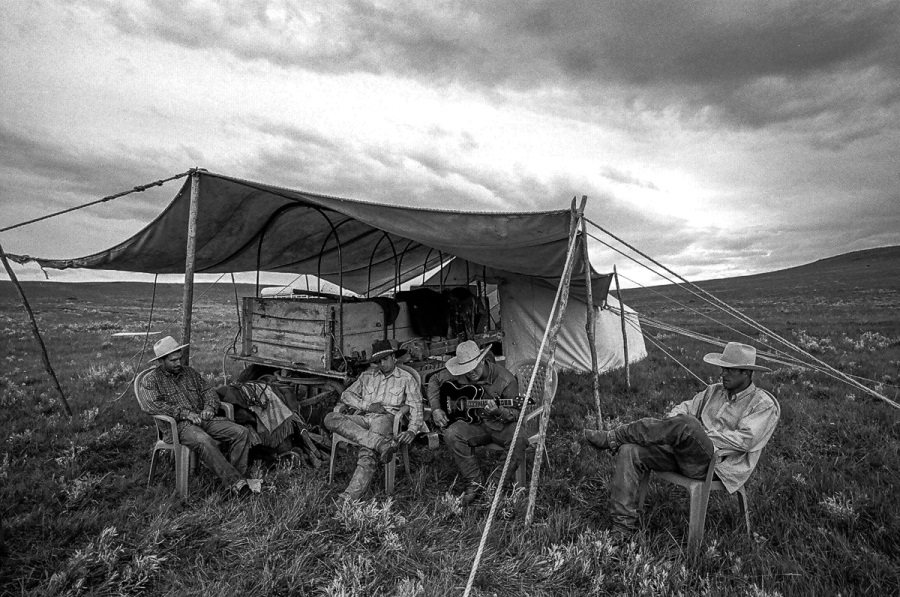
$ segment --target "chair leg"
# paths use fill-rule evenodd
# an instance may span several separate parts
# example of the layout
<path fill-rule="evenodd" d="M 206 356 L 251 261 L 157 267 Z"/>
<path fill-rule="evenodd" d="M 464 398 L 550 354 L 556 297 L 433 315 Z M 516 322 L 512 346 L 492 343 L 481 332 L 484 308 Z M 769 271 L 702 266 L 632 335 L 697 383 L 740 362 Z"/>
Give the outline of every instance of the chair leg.
<path fill-rule="evenodd" d="M 695 548 L 699 546 L 704 534 L 706 513 L 708 504 L 709 495 L 709 491 L 704 491 L 702 485 L 697 485 L 688 489 L 690 496 L 690 505 L 689 536 L 688 541 L 691 548 Z"/>
<path fill-rule="evenodd" d="M 149 486 L 156 471 L 157 470 L 159 453 L 159 449 L 153 448 L 151 456 L 150 468 L 147 483 L 148 487 Z"/>
<path fill-rule="evenodd" d="M 176 448 L 175 454 L 176 491 L 185 501 L 188 496 L 188 490 L 190 467 L 192 456 L 191 450 L 184 446 Z"/>
<path fill-rule="evenodd" d="M 396 456 L 384 465 L 385 485 L 385 492 L 388 496 L 392 496 L 394 494 L 394 490 L 396 470 Z"/>
<path fill-rule="evenodd" d="M 643 508 L 643 507 L 648 490 L 649 481 L 650 477 L 650 470 L 644 472 L 642 476 L 639 484 L 637 497 L 638 499 L 638 503 L 637 510 L 640 512 Z"/>
<path fill-rule="evenodd" d="M 751 529 L 749 511 L 749 499 L 744 488 L 742 486 L 737 492 L 740 513 L 744 519 L 748 537 L 752 537 Z"/>
<path fill-rule="evenodd" d="M 409 451 L 409 446 L 405 443 L 401 448 L 401 452 L 404 465 L 405 471 L 407 477 L 411 477 L 411 473 Z"/>
<path fill-rule="evenodd" d="M 523 458 L 518 467 L 516 471 L 516 480 L 517 484 L 521 487 L 526 487 L 527 479 L 527 464 L 526 466 L 527 459 Z"/>
<path fill-rule="evenodd" d="M 337 450 L 339 442 L 337 441 L 336 437 L 333 436 L 332 446 L 330 458 L 329 473 L 329 484 L 333 483 L 333 479 L 335 466 L 335 462 Z"/>

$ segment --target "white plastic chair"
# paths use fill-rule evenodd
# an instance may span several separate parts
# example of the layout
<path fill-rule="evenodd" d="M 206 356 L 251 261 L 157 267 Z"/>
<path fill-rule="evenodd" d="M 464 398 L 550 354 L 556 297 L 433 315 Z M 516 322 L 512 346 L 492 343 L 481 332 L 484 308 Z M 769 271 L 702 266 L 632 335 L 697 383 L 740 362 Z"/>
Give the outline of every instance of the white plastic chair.
<path fill-rule="evenodd" d="M 523 407 L 527 410 L 520 434 L 525 434 L 529 450 L 534 448 L 538 442 L 539 428 L 539 417 L 555 395 L 558 385 L 558 376 L 555 369 L 548 368 L 546 362 L 539 365 L 530 397 L 534 401 L 533 405 Z M 517 364 L 510 369 L 518 381 L 520 395 L 524 395 L 527 390 L 536 361 L 532 359 Z M 520 486 L 524 487 L 526 483 L 526 459 L 523 459 L 516 472 L 516 481 Z M 488 450 L 505 451 L 507 449 L 493 442 L 485 446 Z"/>
<path fill-rule="evenodd" d="M 689 530 L 688 543 L 691 549 L 698 547 L 704 534 L 706 516 L 710 492 L 725 490 L 723 483 L 714 478 L 717 463 L 722 461 L 721 455 L 717 453 L 711 462 L 705 479 L 694 479 L 671 472 L 652 471 L 653 475 L 661 479 L 685 488 L 690 498 Z M 740 512 L 744 519 L 748 536 L 751 532 L 749 512 L 749 501 L 743 485 L 736 492 L 738 499 Z M 641 479 L 638 492 L 638 510 L 642 509 L 647 492 L 651 471 L 646 471 Z"/>
<path fill-rule="evenodd" d="M 175 490 L 184 499 L 188 498 L 189 475 L 196 468 L 198 460 L 197 455 L 185 445 L 180 443 L 176 420 L 171 416 L 159 414 L 152 414 L 148 412 L 147 398 L 143 394 L 144 390 L 141 385 L 143 378 L 156 367 L 151 367 L 138 374 L 134 381 L 134 392 L 142 412 L 153 416 L 157 433 L 157 440 L 151 450 L 151 459 L 148 480 L 149 485 L 157 468 L 159 452 L 164 451 L 172 451 L 175 463 Z M 221 406 L 229 420 L 234 420 L 233 406 L 222 401 Z M 164 431 L 163 423 L 169 426 L 172 442 L 166 441 Z"/>

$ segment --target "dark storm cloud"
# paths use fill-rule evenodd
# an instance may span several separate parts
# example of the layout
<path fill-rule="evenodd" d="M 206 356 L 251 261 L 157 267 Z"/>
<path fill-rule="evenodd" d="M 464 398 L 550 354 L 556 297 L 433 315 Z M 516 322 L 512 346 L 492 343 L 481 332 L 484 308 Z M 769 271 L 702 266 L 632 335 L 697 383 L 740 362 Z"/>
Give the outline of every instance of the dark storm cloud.
<path fill-rule="evenodd" d="M 566 0 L 409 6 L 389 4 L 379 7 L 360 1 L 297 4 L 277 1 L 227 2 L 198 7 L 175 0 L 152 0 L 105 9 L 113 23 L 127 33 L 154 36 L 186 47 L 221 49 L 241 58 L 329 73 L 365 72 L 406 76 L 430 83 L 454 81 L 490 91 L 505 88 L 524 90 L 559 86 L 579 92 L 585 104 L 615 101 L 649 110 L 678 105 L 688 116 L 707 106 L 724 121 L 755 127 L 835 113 L 852 115 L 857 106 L 896 106 L 900 61 L 900 4 L 890 1 L 817 1 L 724 3 L 716 1 L 599 2 Z M 844 142 L 876 132 L 877 124 L 855 123 L 854 132 L 844 133 Z"/>
<path fill-rule="evenodd" d="M 448 209 L 480 209 L 525 211 L 547 209 L 547 200 L 572 195 L 572 190 L 561 191 L 547 185 L 528 173 L 497 171 L 488 165 L 478 166 L 467 163 L 455 149 L 471 145 L 472 141 L 468 134 L 452 135 L 444 131 L 435 147 L 420 146 L 408 151 L 395 148 L 372 146 L 359 150 L 351 142 L 323 136 L 311 130 L 275 123 L 254 122 L 251 126 L 275 141 L 247 165 L 250 170 L 250 176 L 296 188 L 359 200 L 404 205 Z"/>
<path fill-rule="evenodd" d="M 0 121 L 0 155 L 5 156 L 3 165 L 5 196 L 16 197 L 19 208 L 31 218 L 83 204 L 176 174 L 178 169 L 160 170 L 151 165 L 169 163 L 171 156 L 153 151 L 136 151 L 132 149 L 120 152 L 114 147 L 91 150 L 89 145 L 74 147 L 39 134 L 13 128 Z M 115 208 L 108 202 L 90 208 L 93 217 L 115 220 L 132 219 L 149 219 L 156 215 L 175 194 L 180 183 L 173 181 L 161 188 L 157 187 L 115 201 Z"/>

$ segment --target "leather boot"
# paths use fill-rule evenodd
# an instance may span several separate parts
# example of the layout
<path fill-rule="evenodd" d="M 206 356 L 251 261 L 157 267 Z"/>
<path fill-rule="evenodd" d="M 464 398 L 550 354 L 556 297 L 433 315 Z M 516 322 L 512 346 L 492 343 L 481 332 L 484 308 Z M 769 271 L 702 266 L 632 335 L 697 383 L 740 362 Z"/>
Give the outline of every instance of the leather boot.
<path fill-rule="evenodd" d="M 481 483 L 468 483 L 460 499 L 460 505 L 465 508 L 472 504 L 479 496 L 483 489 Z"/>
<path fill-rule="evenodd" d="M 394 438 L 386 438 L 377 446 L 376 450 L 379 455 L 381 463 L 386 464 L 392 461 L 399 447 L 399 445 Z"/>
<path fill-rule="evenodd" d="M 609 440 L 609 432 L 600 430 L 585 429 L 584 434 L 585 440 L 596 449 L 603 451 L 611 448 Z"/>

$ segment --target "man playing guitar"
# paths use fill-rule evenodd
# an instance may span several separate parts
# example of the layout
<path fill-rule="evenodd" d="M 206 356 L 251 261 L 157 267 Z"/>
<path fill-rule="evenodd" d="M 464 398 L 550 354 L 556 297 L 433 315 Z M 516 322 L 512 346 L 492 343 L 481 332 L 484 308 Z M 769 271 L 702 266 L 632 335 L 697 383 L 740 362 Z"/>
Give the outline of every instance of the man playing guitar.
<path fill-rule="evenodd" d="M 446 368 L 431 377 L 428 383 L 428 396 L 434 423 L 444 430 L 443 435 L 466 486 L 460 502 L 464 506 L 469 506 L 477 497 L 483 488 L 484 478 L 479 464 L 473 451 L 474 447 L 495 443 L 509 449 L 520 410 L 512 406 L 499 406 L 494 399 L 501 400 L 508 404 L 515 404 L 518 397 L 518 382 L 510 372 L 498 364 L 484 360 L 491 347 L 480 350 L 474 341 L 465 341 L 458 345 L 455 356 L 446 362 Z M 448 380 L 458 386 L 476 386 L 482 389 L 487 400 L 474 423 L 459 419 L 451 423 L 447 413 L 441 407 L 441 387 Z M 524 458 L 527 443 L 521 434 L 513 448 L 508 476 L 510 480 Z"/>

